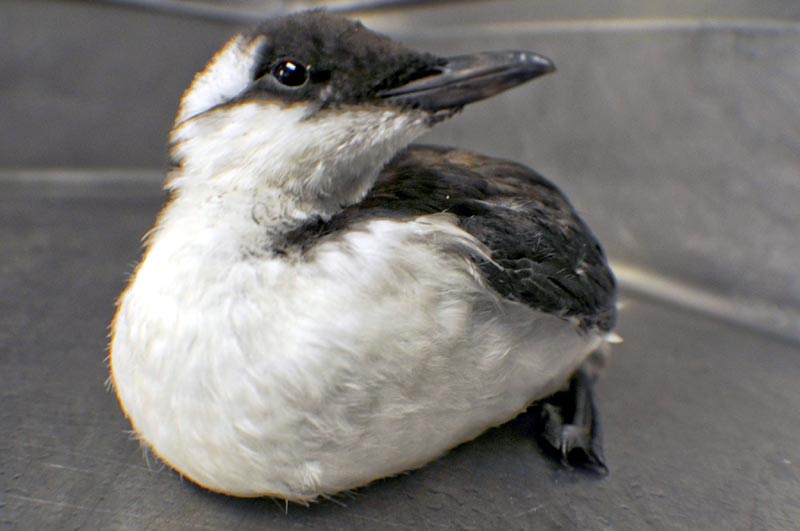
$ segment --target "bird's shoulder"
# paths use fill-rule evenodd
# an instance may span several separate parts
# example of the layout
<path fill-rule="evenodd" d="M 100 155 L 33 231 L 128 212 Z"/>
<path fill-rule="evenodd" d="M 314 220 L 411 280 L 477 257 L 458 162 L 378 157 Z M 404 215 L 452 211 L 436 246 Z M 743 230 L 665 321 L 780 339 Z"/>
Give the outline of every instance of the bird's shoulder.
<path fill-rule="evenodd" d="M 335 233 L 369 220 L 407 218 L 444 212 L 455 216 L 460 228 L 473 236 L 490 250 L 492 261 L 473 257 L 485 277 L 487 284 L 505 298 L 523 303 L 541 311 L 578 319 L 583 327 L 610 330 L 615 322 L 615 282 L 600 244 L 567 199 L 554 184 L 526 166 L 453 148 L 415 145 L 398 154 L 382 171 L 375 185 L 364 199 L 316 227 L 316 235 Z"/>

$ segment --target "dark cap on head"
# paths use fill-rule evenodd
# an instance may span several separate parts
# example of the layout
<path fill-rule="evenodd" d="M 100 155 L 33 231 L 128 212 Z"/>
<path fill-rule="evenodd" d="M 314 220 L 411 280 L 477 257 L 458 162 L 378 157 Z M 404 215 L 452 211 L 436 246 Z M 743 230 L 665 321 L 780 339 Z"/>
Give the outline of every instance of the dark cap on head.
<path fill-rule="evenodd" d="M 442 58 L 412 50 L 364 27 L 361 23 L 318 10 L 267 20 L 251 34 L 251 39 L 264 38 L 253 74 L 254 83 L 245 96 L 254 97 L 265 92 L 290 102 L 317 100 L 323 107 L 364 103 L 419 108 L 431 111 L 456 110 L 467 104 L 487 97 L 554 70 L 553 64 L 547 59 L 531 52 L 512 51 L 492 52 L 449 58 Z"/>
<path fill-rule="evenodd" d="M 381 91 L 401 85 L 430 73 L 446 62 L 429 54 L 416 52 L 384 36 L 369 30 L 360 23 L 319 10 L 313 10 L 286 17 L 267 20 L 252 33 L 252 37 L 265 36 L 266 40 L 260 51 L 260 61 L 253 75 L 259 88 L 278 93 L 291 100 L 320 98 L 329 103 L 355 103 L 374 98 Z M 302 85 L 290 86 L 282 84 L 275 74 L 287 61 L 306 71 L 307 80 Z"/>

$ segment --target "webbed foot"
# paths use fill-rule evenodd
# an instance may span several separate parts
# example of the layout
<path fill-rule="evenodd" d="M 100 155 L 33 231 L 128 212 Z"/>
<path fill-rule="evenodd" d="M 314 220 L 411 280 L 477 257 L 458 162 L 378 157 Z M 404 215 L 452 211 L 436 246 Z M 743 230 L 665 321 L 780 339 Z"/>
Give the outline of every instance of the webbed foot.
<path fill-rule="evenodd" d="M 568 389 L 554 394 L 535 404 L 531 409 L 534 419 L 534 434 L 540 446 L 547 453 L 552 455 L 568 466 L 584 468 L 603 475 L 608 473 L 603 450 L 603 439 L 602 428 L 594 396 L 594 381 L 585 369 L 581 368 L 572 375 Z"/>

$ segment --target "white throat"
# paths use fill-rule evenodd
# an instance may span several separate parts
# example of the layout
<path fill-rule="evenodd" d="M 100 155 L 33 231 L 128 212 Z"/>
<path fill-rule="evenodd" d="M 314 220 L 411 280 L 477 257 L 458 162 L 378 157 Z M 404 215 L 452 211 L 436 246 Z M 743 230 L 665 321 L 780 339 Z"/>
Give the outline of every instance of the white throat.
<path fill-rule="evenodd" d="M 345 207 L 361 200 L 374 183 L 382 167 L 397 153 L 428 128 L 429 121 L 424 112 L 411 112 L 379 107 L 318 110 L 311 104 L 296 104 L 289 106 L 276 102 L 252 101 L 215 109 L 180 123 L 172 133 L 173 155 L 181 167 L 173 172 L 167 186 L 175 195 L 175 200 L 161 222 L 168 224 L 173 217 L 169 210 L 181 210 L 180 203 L 189 203 L 191 209 L 213 210 L 212 218 L 224 223 L 223 218 L 251 219 L 262 232 L 278 232 L 311 216 L 329 217 Z"/>

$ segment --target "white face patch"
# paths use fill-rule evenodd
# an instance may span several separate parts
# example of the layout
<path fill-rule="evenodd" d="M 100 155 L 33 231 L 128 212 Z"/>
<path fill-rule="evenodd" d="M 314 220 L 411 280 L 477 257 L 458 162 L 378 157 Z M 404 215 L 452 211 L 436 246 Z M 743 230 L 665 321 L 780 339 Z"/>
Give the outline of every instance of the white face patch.
<path fill-rule="evenodd" d="M 265 42 L 266 37 L 260 36 L 250 42 L 241 34 L 232 39 L 217 53 L 204 70 L 196 75 L 192 84 L 185 94 L 181 102 L 180 110 L 175 123 L 179 124 L 212 108 L 228 101 L 240 94 L 251 84 L 257 51 Z"/>
<path fill-rule="evenodd" d="M 191 193 L 195 199 L 240 195 L 238 208 L 269 212 L 277 225 L 291 218 L 331 214 L 363 198 L 386 162 L 435 123 L 436 119 L 429 112 L 367 103 L 324 108 L 318 99 L 325 99 L 324 87 L 322 94 L 313 100 L 290 102 L 268 92 L 237 102 L 236 98 L 252 87 L 254 73 L 267 37 L 262 35 L 254 39 L 240 35 L 231 40 L 196 77 L 183 99 L 171 136 L 173 157 L 181 166 L 170 175 L 169 187 L 183 195 Z"/>
<path fill-rule="evenodd" d="M 424 111 L 402 110 L 389 107 L 365 106 L 318 110 L 314 103 L 297 103 L 287 106 L 283 103 L 257 100 L 212 110 L 185 121 L 173 130 L 173 156 L 183 164 L 170 183 L 170 188 L 185 191 L 201 188 L 211 194 L 223 190 L 250 190 L 253 197 L 264 196 L 279 197 L 282 202 L 281 209 L 291 208 L 311 214 L 332 214 L 343 206 L 358 202 L 371 187 L 381 168 L 395 154 L 428 129 L 431 120 Z M 279 208 L 274 204 L 276 216 L 282 216 Z"/>

